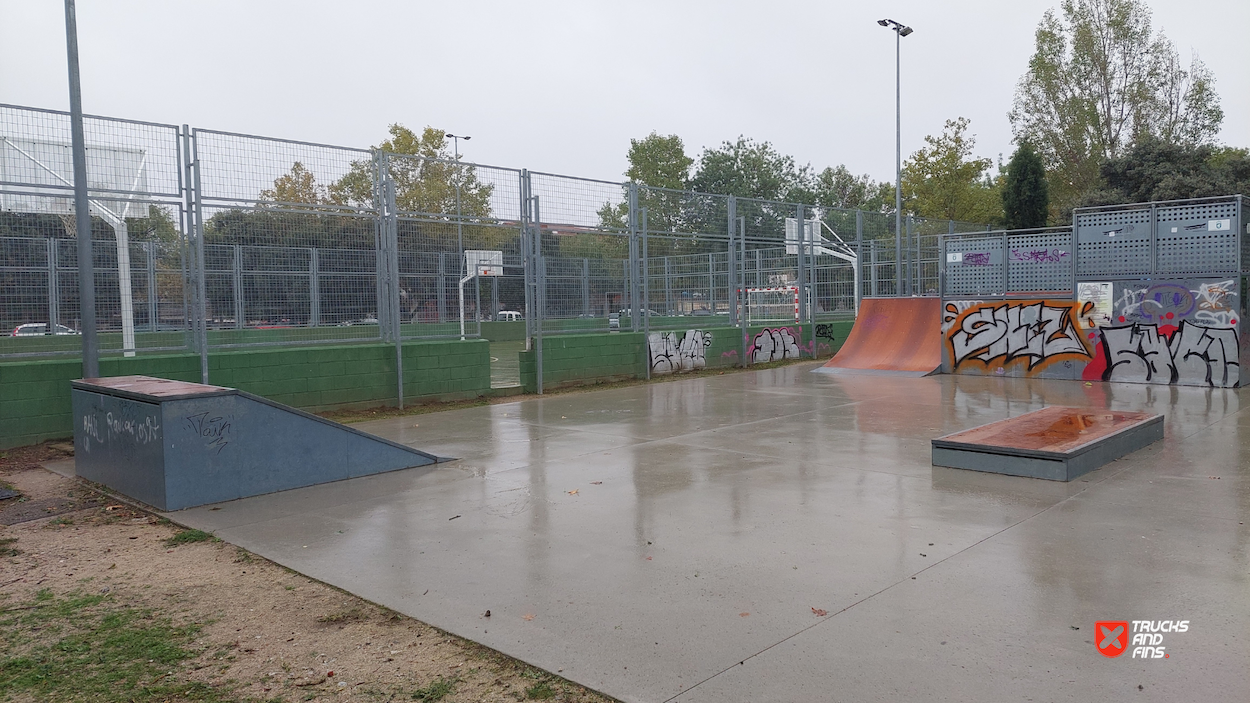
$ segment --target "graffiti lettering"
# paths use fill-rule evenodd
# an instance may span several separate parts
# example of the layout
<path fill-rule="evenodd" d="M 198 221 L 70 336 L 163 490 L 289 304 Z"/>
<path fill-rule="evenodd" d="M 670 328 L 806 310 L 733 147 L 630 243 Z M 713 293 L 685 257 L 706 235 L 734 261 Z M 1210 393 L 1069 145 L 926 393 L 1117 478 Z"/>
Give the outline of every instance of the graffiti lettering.
<path fill-rule="evenodd" d="M 115 418 L 112 412 L 108 412 L 105 419 L 110 436 L 115 435 L 121 436 L 126 435 L 141 444 L 146 444 L 159 438 L 160 425 L 156 423 L 156 418 L 148 416 L 138 420 L 131 418 Z"/>
<path fill-rule="evenodd" d="M 185 419 L 189 428 L 198 436 L 207 440 L 205 448 L 209 450 L 215 449 L 218 455 L 228 445 L 231 436 L 232 424 L 229 418 L 224 418 L 220 416 L 210 416 L 209 411 L 188 416 Z"/>
<path fill-rule="evenodd" d="M 1075 325 L 1073 304 L 1053 304 L 1040 302 L 1026 304 L 1010 303 L 973 307 L 964 312 L 948 335 L 956 371 L 965 362 L 975 360 L 987 364 L 995 359 L 1005 363 L 1023 359 L 1027 369 L 1032 370 L 1040 364 L 1058 359 L 1090 358 L 1090 354 L 1082 341 Z"/>
<path fill-rule="evenodd" d="M 689 330 L 680 337 L 674 332 L 654 332 L 649 335 L 648 348 L 652 373 L 657 374 L 666 374 L 697 369 L 706 367 L 705 348 L 711 344 L 713 339 L 712 334 L 697 330 Z"/>
<path fill-rule="evenodd" d="M 1138 323 L 1121 327 L 1103 328 L 1099 330 L 1106 366 L 1101 380 L 1157 383 L 1176 383 L 1231 387 L 1239 381 L 1238 344 L 1236 330 L 1229 328 L 1212 328 L 1182 320 L 1169 339 L 1156 325 Z"/>
<path fill-rule="evenodd" d="M 990 252 L 965 252 L 963 255 L 963 264 L 971 266 L 987 266 L 991 265 L 991 256 Z"/>
<path fill-rule="evenodd" d="M 835 340 L 835 337 L 833 333 L 833 326 L 830 324 L 816 324 L 814 335 L 818 339 L 827 339 L 831 341 Z"/>
<path fill-rule="evenodd" d="M 771 329 L 764 329 L 754 337 L 753 343 L 748 353 L 753 363 L 762 363 L 787 359 L 795 359 L 800 358 L 799 335 L 796 330 L 786 327 Z"/>
<path fill-rule="evenodd" d="M 1058 263 L 1062 262 L 1070 256 L 1069 252 L 1058 249 L 1027 250 L 1011 249 L 1011 261 L 1020 262 L 1047 263 Z"/>

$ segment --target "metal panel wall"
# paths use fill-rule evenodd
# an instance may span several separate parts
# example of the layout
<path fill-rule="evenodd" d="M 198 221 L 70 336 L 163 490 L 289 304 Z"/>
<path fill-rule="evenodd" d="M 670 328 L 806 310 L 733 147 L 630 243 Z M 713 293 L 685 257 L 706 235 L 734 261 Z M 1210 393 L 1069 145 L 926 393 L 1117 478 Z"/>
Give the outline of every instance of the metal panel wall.
<path fill-rule="evenodd" d="M 1073 290 L 1071 232 L 1028 232 L 1019 234 L 1008 233 L 1009 264 L 1007 289 L 1009 293 L 1028 292 L 1061 292 Z"/>
<path fill-rule="evenodd" d="M 1004 293 L 1004 264 L 1003 238 L 1000 234 L 987 237 L 963 238 L 947 238 L 944 244 L 945 296 L 955 297 L 978 296 L 998 296 Z"/>
<path fill-rule="evenodd" d="M 1097 276 L 1146 275 L 1151 274 L 1151 211 L 1149 207 L 1079 213 L 1075 215 L 1078 247 L 1077 277 L 1081 278 Z"/>
<path fill-rule="evenodd" d="M 1205 202 L 1164 206 L 1159 206 L 1156 211 L 1157 253 L 1156 274 L 1190 274 L 1201 275 L 1238 271 L 1238 203 L 1234 200 L 1219 202 Z"/>

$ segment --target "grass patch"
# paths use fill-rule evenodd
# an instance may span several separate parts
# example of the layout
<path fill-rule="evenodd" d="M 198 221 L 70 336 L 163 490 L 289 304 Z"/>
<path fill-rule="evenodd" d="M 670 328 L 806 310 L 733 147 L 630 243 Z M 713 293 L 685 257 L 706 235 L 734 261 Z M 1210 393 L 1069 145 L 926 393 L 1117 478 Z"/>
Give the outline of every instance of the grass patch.
<path fill-rule="evenodd" d="M 451 693 L 455 685 L 458 681 L 458 678 L 448 679 L 440 676 L 439 678 L 425 687 L 413 691 L 411 695 L 412 699 L 426 703 L 432 703 L 440 700 Z"/>
<path fill-rule="evenodd" d="M 14 557 L 20 555 L 22 552 L 14 546 L 17 542 L 17 538 L 0 538 L 0 557 Z"/>
<path fill-rule="evenodd" d="M 557 693 L 545 680 L 530 687 L 525 690 L 525 695 L 527 699 L 536 700 L 541 700 L 553 698 Z"/>
<path fill-rule="evenodd" d="M 198 624 L 177 625 L 150 610 L 119 606 L 107 596 L 70 593 L 59 597 L 45 588 L 21 609 L 10 609 L 0 621 L 7 647 L 0 661 L 0 690 L 10 695 L 29 696 L 35 700 L 100 702 L 185 700 L 212 702 L 223 701 L 229 693 L 203 684 L 180 680 L 181 664 L 198 654 L 187 647 L 199 631 Z"/>
<path fill-rule="evenodd" d="M 168 547 L 174 547 L 182 544 L 186 544 L 210 541 L 216 541 L 216 539 L 211 533 L 196 529 L 189 529 L 181 531 L 164 541 L 164 545 Z"/>
<path fill-rule="evenodd" d="M 368 619 L 368 615 L 360 606 L 355 606 L 333 613 L 321 616 L 317 618 L 318 622 L 326 624 L 334 624 L 365 620 Z"/>

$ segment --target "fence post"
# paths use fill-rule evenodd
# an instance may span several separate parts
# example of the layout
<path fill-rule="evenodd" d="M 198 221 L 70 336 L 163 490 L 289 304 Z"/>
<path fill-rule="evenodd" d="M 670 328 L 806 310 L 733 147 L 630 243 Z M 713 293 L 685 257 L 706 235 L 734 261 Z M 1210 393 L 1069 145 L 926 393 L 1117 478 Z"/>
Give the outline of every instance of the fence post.
<path fill-rule="evenodd" d="M 49 333 L 56 334 L 56 326 L 59 322 L 59 289 L 57 265 L 58 261 L 58 252 L 57 247 L 59 240 L 55 238 L 49 238 L 45 240 L 46 248 L 48 278 L 47 283 L 48 299 Z"/>
<path fill-rule="evenodd" d="M 800 324 L 807 319 L 807 295 L 805 254 L 806 244 L 806 228 L 804 206 L 800 204 L 796 206 L 796 241 L 798 245 L 797 252 L 797 284 L 799 295 L 799 320 Z"/>
<path fill-rule="evenodd" d="M 862 300 L 863 277 L 864 263 L 863 234 L 863 211 L 857 208 L 856 211 L 856 260 L 855 283 L 854 310 L 857 317 Z"/>
<path fill-rule="evenodd" d="M 639 331 L 641 320 L 639 306 L 638 256 L 638 244 L 637 240 L 639 223 L 637 183 L 631 182 L 628 187 L 628 198 L 629 216 L 628 220 L 629 256 L 629 281 L 630 315 L 631 331 Z"/>
<path fill-rule="evenodd" d="M 727 198 L 727 217 L 728 251 L 727 265 L 728 271 L 728 290 L 731 326 L 738 326 L 739 321 L 740 309 L 738 298 L 737 261 L 735 235 L 737 215 L 736 210 L 736 198 L 732 195 Z"/>
<path fill-rule="evenodd" d="M 533 274 L 532 249 L 530 242 L 529 224 L 531 217 L 530 211 L 529 180 L 528 170 L 522 169 L 519 178 L 520 200 L 520 224 L 519 233 L 521 241 L 521 246 L 523 269 L 523 282 L 524 302 L 523 317 L 525 328 L 526 352 L 531 350 L 534 336 L 533 325 L 534 307 L 532 281 Z"/>
<path fill-rule="evenodd" d="M 155 242 L 148 241 L 143 243 L 146 257 L 147 284 L 149 332 L 157 332 L 157 309 L 156 270 Z"/>
<path fill-rule="evenodd" d="M 235 327 L 241 329 L 244 325 L 245 309 L 242 276 L 242 246 L 235 243 L 232 247 L 232 275 Z"/>
<path fill-rule="evenodd" d="M 533 217 L 531 243 L 533 247 L 533 260 L 535 264 L 535 292 L 534 297 L 536 312 L 535 318 L 536 340 L 535 350 L 536 362 L 536 390 L 539 395 L 543 395 L 543 323 L 545 315 L 546 293 L 545 261 L 542 255 L 541 217 L 539 196 L 532 196 Z"/>
<path fill-rule="evenodd" d="M 309 284 L 310 308 L 309 327 L 315 327 L 320 326 L 320 302 L 319 279 L 319 248 L 313 247 L 308 249 L 310 253 L 309 266 Z"/>
<path fill-rule="evenodd" d="M 183 240 L 189 239 L 186 249 L 187 268 L 190 274 L 192 304 L 191 309 L 193 343 L 200 353 L 201 383 L 208 384 L 207 305 L 206 266 L 204 259 L 203 225 L 200 170 L 198 156 L 198 143 L 188 125 L 182 125 L 183 149 L 186 172 L 186 226 Z"/>
<path fill-rule="evenodd" d="M 643 207 L 640 214 L 641 218 L 641 265 L 640 269 L 642 294 L 641 299 L 643 330 L 643 342 L 647 351 L 645 377 L 648 382 L 651 378 L 650 348 L 649 335 L 649 288 L 647 277 L 648 235 L 648 209 Z"/>
<path fill-rule="evenodd" d="M 590 317 L 590 295 L 589 272 L 589 259 L 583 257 L 582 277 L 583 316 Z"/>
<path fill-rule="evenodd" d="M 740 286 L 738 291 L 741 325 L 741 354 L 739 366 L 744 369 L 748 364 L 747 354 L 747 337 L 749 333 L 749 329 L 747 317 L 748 313 L 746 291 L 746 233 L 745 216 L 738 216 L 737 221 L 739 237 L 739 247 L 741 266 Z M 756 253 L 758 258 L 759 251 L 757 248 Z"/>
<path fill-rule="evenodd" d="M 913 286 L 915 262 L 912 259 L 912 240 L 914 232 L 913 225 L 913 215 L 908 215 L 906 219 L 906 252 L 904 270 L 906 281 L 906 286 L 904 290 L 904 295 L 915 295 L 915 290 Z"/>
<path fill-rule="evenodd" d="M 438 316 L 437 320 L 440 324 L 445 321 L 446 289 L 446 273 L 445 252 L 438 252 L 437 275 L 437 296 Z"/>

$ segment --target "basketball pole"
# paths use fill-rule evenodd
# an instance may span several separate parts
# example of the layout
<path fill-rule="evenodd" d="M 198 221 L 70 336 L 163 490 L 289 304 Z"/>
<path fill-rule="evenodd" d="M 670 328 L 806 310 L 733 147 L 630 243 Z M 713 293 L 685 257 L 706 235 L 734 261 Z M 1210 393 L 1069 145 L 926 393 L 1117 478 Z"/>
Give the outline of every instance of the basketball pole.
<path fill-rule="evenodd" d="M 82 109 L 75 8 L 75 0 L 65 0 L 65 13 L 69 83 L 77 243 L 78 281 L 80 304 L 80 323 L 82 338 L 83 378 L 99 378 L 98 342 L 97 337 L 91 223 L 89 208 L 83 113 Z"/>

